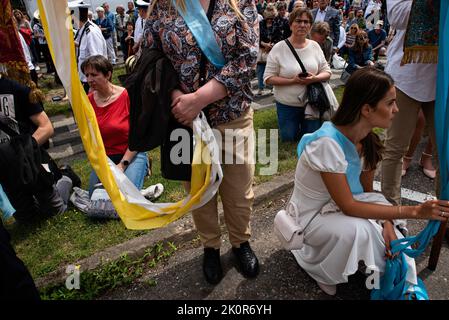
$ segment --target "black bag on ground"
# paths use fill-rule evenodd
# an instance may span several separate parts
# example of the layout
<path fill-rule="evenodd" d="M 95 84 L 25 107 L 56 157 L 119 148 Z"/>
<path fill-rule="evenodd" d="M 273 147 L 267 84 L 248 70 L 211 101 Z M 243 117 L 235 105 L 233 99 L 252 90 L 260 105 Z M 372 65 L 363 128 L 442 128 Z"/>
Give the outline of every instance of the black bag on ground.
<path fill-rule="evenodd" d="M 307 92 L 308 104 L 315 108 L 319 111 L 320 115 L 320 119 L 326 111 L 330 110 L 330 104 L 322 82 L 315 82 L 307 85 Z M 286 38 L 285 41 L 289 47 L 299 64 L 303 73 L 308 73 L 304 66 L 291 43 Z"/>

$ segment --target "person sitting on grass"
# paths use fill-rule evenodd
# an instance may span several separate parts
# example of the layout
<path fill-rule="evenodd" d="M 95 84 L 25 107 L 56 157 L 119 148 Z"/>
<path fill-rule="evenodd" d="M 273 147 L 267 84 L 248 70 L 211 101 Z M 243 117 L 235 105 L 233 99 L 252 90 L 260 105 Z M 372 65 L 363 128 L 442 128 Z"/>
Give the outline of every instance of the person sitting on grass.
<path fill-rule="evenodd" d="M 139 190 L 143 187 L 144 179 L 148 172 L 149 164 L 146 152 L 137 152 L 129 150 L 128 145 L 130 100 L 126 89 L 111 82 L 113 67 L 107 58 L 101 55 L 96 55 L 89 58 L 82 63 L 81 68 L 87 79 L 91 91 L 88 96 L 95 113 L 105 149 L 106 154 Z M 89 180 L 89 189 L 87 194 L 80 189 L 76 189 L 71 198 L 72 203 L 79 209 L 92 217 L 101 218 L 119 218 L 108 196 L 102 191 L 97 192 L 101 197 L 93 196 L 94 190 L 98 188 L 102 189 L 102 185 L 94 170 L 92 169 Z M 146 193 L 152 192 L 158 196 L 163 191 L 163 186 L 160 184 L 146 189 Z"/>
<path fill-rule="evenodd" d="M 9 169 L 0 169 L 0 182 L 3 188 L 2 202 L 11 204 L 15 221 L 21 224 L 29 224 L 36 219 L 61 213 L 66 210 L 70 192 L 76 176 L 70 168 L 66 167 L 65 171 L 59 169 L 42 147 L 54 133 L 53 126 L 44 110 L 41 102 L 31 102 L 30 97 L 31 89 L 0 74 L 0 94 L 3 98 L 0 102 L 0 109 L 8 112 L 0 112 L 0 167 Z"/>

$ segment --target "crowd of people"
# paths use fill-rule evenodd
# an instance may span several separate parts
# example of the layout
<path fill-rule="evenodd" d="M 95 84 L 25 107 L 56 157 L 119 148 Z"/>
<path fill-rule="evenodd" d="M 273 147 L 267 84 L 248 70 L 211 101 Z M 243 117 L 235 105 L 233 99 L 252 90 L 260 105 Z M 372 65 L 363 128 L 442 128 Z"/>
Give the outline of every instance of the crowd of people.
<path fill-rule="evenodd" d="M 347 277 L 358 270 L 360 260 L 382 272 L 385 267 L 385 258 L 393 258 L 389 252 L 390 242 L 407 234 L 406 219 L 420 219 L 446 221 L 449 216 L 449 202 L 431 199 L 417 206 L 401 206 L 400 190 L 401 178 L 409 165 L 407 161 L 417 145 L 410 142 L 415 131 L 421 136 L 420 114 L 426 118 L 431 144 L 420 160 L 427 176 L 435 178 L 431 154 L 436 139 L 433 126 L 436 76 L 436 63 L 401 64 L 402 50 L 413 0 L 321 0 L 305 1 L 201 0 L 197 2 L 154 0 L 150 3 L 128 1 L 128 11 L 119 5 L 113 15 L 107 3 L 96 9 L 97 19 L 93 18 L 86 4 L 79 2 L 79 25 L 75 32 L 76 54 L 80 77 L 96 115 L 107 155 L 140 190 L 149 165 L 146 153 L 133 151 L 128 148 L 130 99 L 127 89 L 111 83 L 113 68 L 117 61 L 116 49 L 119 44 L 125 58 L 134 55 L 143 59 L 153 50 L 162 53 L 171 64 L 179 82 L 176 89 L 161 91 L 171 98 L 171 115 L 181 124 L 188 127 L 202 111 L 211 127 L 221 132 L 224 146 L 227 129 L 240 129 L 240 143 L 247 145 L 253 126 L 251 79 L 257 74 L 260 95 L 267 87 L 273 89 L 281 140 L 299 142 L 295 184 L 290 203 L 297 207 L 300 226 L 310 223 L 302 249 L 292 251 L 297 262 L 327 294 L 335 295 L 337 284 L 347 282 Z M 254 197 L 253 189 L 254 167 L 247 154 L 242 164 L 222 164 L 223 178 L 218 192 L 206 205 L 193 211 L 192 216 L 204 248 L 202 271 L 207 282 L 216 285 L 224 277 L 220 259 L 221 235 L 217 204 L 218 194 L 223 204 L 225 223 L 238 267 L 246 278 L 256 278 L 260 270 L 259 261 L 249 242 L 252 236 L 250 222 Z M 71 187 L 78 182 L 76 176 L 68 167 L 43 171 L 35 178 L 48 186 L 46 190 L 29 189 L 27 194 L 20 193 L 10 176 L 0 175 L 3 190 L 0 202 L 20 222 L 47 210 L 54 214 L 66 210 Z M 340 106 L 331 120 L 324 122 L 308 113 L 308 86 L 314 83 L 327 83 L 332 74 L 333 58 L 337 54 L 347 61 L 346 71 L 352 74 L 347 82 Z M 11 80 L 0 78 L 0 93 L 14 99 L 16 121 L 27 123 L 26 130 L 17 133 L 27 133 L 33 138 L 27 143 L 36 149 L 50 138 L 54 131 L 40 103 L 25 101 L 29 91 Z M 13 15 L 31 53 L 38 43 L 42 51 L 49 51 L 38 20 L 31 26 L 18 11 Z M 215 33 L 215 37 L 205 39 L 198 36 L 185 12 L 202 22 L 203 29 Z M 380 165 L 382 173 L 382 194 L 372 192 L 374 172 Z M 409 258 L 407 283 L 417 284 L 415 261 Z M 89 198 L 101 183 L 93 170 L 89 182 Z M 376 126 L 387 131 L 384 145 L 373 131 Z M 385 71 L 375 63 L 385 53 L 388 57 Z M 29 199 L 42 200 L 34 211 L 30 210 Z M 9 267 L 22 271 L 24 266 L 10 261 Z M 34 286 L 28 285 L 28 296 L 33 296 Z M 425 81 L 413 78 L 415 74 L 425 75 Z M 1 146 L 5 147 L 13 140 L 10 136 Z M 55 71 L 49 60 L 46 71 Z M 39 59 L 30 61 L 35 67 Z M 5 151 L 0 158 L 8 159 Z M 46 172 L 53 175 L 45 180 Z M 118 218 L 117 213 L 107 216 Z"/>

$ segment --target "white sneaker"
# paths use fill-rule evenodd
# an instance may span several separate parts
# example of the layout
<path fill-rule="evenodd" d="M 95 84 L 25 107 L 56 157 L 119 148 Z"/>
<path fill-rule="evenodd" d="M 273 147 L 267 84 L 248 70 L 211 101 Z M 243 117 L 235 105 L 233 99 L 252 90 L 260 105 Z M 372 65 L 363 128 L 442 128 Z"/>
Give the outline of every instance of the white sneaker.
<path fill-rule="evenodd" d="M 316 281 L 318 286 L 319 286 L 321 290 L 325 292 L 327 294 L 332 296 L 336 294 L 337 287 L 335 286 L 337 285 L 329 285 L 321 283 L 317 281 Z"/>
<path fill-rule="evenodd" d="M 141 190 L 141 194 L 147 199 L 150 200 L 154 200 L 161 196 L 164 190 L 163 184 L 159 183 L 158 184 L 149 186 L 145 189 Z"/>

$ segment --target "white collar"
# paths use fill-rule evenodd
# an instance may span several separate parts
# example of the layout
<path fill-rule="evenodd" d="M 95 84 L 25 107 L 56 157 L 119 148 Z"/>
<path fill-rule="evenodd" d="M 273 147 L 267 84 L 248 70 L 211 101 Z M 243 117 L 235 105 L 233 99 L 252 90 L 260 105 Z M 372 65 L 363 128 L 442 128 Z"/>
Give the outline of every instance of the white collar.
<path fill-rule="evenodd" d="M 324 13 L 322 12 L 326 13 L 328 9 L 329 6 L 328 6 L 323 10 L 322 11 L 319 7 L 318 9 L 320 13 Z"/>

